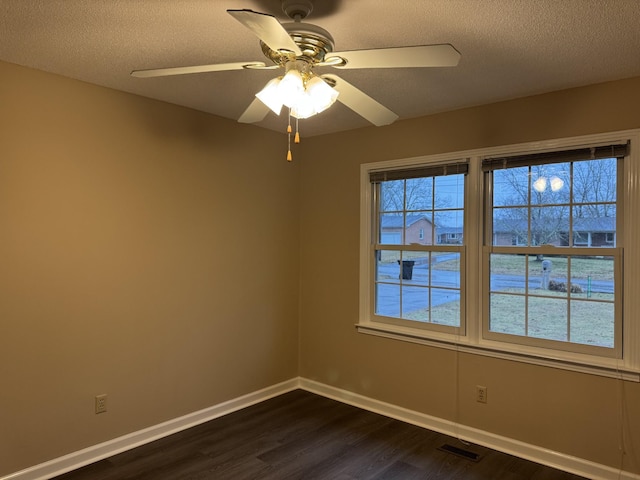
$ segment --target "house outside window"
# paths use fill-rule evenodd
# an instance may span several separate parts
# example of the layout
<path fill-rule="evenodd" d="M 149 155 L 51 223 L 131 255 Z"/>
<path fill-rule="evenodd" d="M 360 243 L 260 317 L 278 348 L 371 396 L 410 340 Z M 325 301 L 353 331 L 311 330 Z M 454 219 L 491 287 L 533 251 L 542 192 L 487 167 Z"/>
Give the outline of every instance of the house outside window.
<path fill-rule="evenodd" d="M 463 232 L 461 227 L 456 227 L 438 226 L 437 231 L 437 243 L 442 244 L 463 244 Z"/>
<path fill-rule="evenodd" d="M 520 233 L 514 233 L 513 232 L 512 237 L 511 245 L 518 246 L 527 244 L 527 238 Z M 496 234 L 494 244 L 500 245 L 501 243 L 498 236 Z"/>
<path fill-rule="evenodd" d="M 640 215 L 640 192 L 631 187 L 640 181 L 640 154 L 634 150 L 640 148 L 640 130 L 536 143 L 502 147 L 361 165 L 361 275 L 359 332 L 458 350 L 610 376 L 624 375 L 640 381 L 640 323 L 632 313 L 640 309 L 640 299 L 622 293 L 640 290 L 640 280 L 629 273 L 640 268 L 640 246 L 634 220 Z M 429 222 L 423 239 L 414 242 L 408 232 L 418 216 Z M 398 226 L 393 239 L 386 227 Z"/>

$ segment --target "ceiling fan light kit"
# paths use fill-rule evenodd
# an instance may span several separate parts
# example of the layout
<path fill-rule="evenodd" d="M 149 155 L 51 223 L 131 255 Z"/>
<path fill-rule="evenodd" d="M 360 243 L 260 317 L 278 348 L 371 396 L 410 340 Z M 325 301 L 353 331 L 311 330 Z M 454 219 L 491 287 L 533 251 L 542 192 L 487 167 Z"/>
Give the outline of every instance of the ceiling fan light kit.
<path fill-rule="evenodd" d="M 302 22 L 313 10 L 313 2 L 309 0 L 282 0 L 282 10 L 293 22 L 281 23 L 272 15 L 246 10 L 226 10 L 229 14 L 251 31 L 260 41 L 262 52 L 274 65 L 267 65 L 259 61 L 236 62 L 232 63 L 132 71 L 132 76 L 145 78 L 230 70 L 285 69 L 284 75 L 270 80 L 262 90 L 256 94 L 257 101 L 252 102 L 239 119 L 243 123 L 261 122 L 271 109 L 278 116 L 284 106 L 289 107 L 289 116 L 298 119 L 308 118 L 327 109 L 337 100 L 376 126 L 388 125 L 398 118 L 396 114 L 348 82 L 334 74 L 316 74 L 313 69 L 328 67 L 342 70 L 372 68 L 405 68 L 446 67 L 458 65 L 460 53 L 449 44 L 396 47 L 338 52 L 334 51 L 334 39 L 328 31 L 316 25 Z M 291 125 L 290 120 L 287 129 L 290 144 Z M 286 159 L 291 160 L 290 147 Z M 296 130 L 296 143 L 300 140 Z"/>
<path fill-rule="evenodd" d="M 302 60 L 288 61 L 285 67 L 287 71 L 284 76 L 270 80 L 262 90 L 255 96 L 277 115 L 279 115 L 283 106 L 288 107 L 292 116 L 299 119 L 308 118 L 325 110 L 331 106 L 340 94 L 328 85 L 326 81 L 311 72 L 308 63 Z"/>

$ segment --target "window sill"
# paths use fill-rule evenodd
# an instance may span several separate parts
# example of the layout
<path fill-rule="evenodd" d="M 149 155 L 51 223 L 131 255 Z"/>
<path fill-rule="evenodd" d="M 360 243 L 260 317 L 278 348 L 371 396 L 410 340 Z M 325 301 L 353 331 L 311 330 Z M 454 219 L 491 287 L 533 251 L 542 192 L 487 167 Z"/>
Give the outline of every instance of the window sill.
<path fill-rule="evenodd" d="M 604 359 L 600 362 L 592 361 L 586 362 L 578 355 L 563 358 L 544 355 L 532 348 L 495 342 L 470 343 L 466 338 L 429 332 L 421 330 L 380 323 L 357 323 L 355 328 L 360 333 L 452 350 L 473 354 L 572 371 L 582 373 L 601 376 L 635 382 L 640 382 L 640 370 L 631 369 L 617 364 L 616 360 Z"/>

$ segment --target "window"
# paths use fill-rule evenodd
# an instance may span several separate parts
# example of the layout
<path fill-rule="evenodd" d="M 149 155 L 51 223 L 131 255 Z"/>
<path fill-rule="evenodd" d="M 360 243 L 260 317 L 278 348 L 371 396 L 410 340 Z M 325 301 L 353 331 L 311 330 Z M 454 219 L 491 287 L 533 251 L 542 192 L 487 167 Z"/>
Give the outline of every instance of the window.
<path fill-rule="evenodd" d="M 522 235 L 521 233 L 516 233 L 512 234 L 511 244 L 515 246 L 520 245 L 526 245 L 527 243 L 527 237 Z M 502 237 L 497 236 L 500 234 L 496 234 L 495 233 L 496 237 L 494 240 L 494 244 L 500 244 Z"/>
<path fill-rule="evenodd" d="M 360 317 L 357 327 L 360 332 L 474 353 L 610 376 L 619 376 L 640 381 L 640 322 L 634 317 L 640 306 L 633 293 L 640 289 L 640 280 L 630 273 L 640 270 L 640 229 L 633 220 L 640 215 L 640 158 L 640 130 L 455 153 L 427 157 L 366 164 L 361 166 L 361 250 Z"/>
<path fill-rule="evenodd" d="M 461 298 L 462 291 L 460 266 L 463 262 L 464 249 L 459 245 L 454 246 L 442 244 L 438 239 L 442 236 L 447 239 L 451 229 L 463 229 L 464 197 L 464 181 L 467 168 L 466 162 L 414 170 L 385 171 L 381 174 L 372 171 L 370 178 L 372 191 L 375 235 L 375 244 L 372 258 L 374 263 L 375 279 L 372 283 L 373 312 L 378 321 L 454 332 L 461 328 Z"/>
<path fill-rule="evenodd" d="M 488 291 L 483 332 L 485 338 L 617 358 L 621 356 L 622 311 L 621 290 L 621 249 L 605 242 L 605 238 L 597 233 L 606 230 L 619 231 L 617 217 L 620 182 L 623 160 L 627 153 L 627 144 L 620 144 L 590 149 L 550 152 L 545 154 L 484 159 L 485 180 L 485 229 L 488 233 L 485 244 L 484 269 Z M 510 233 L 522 240 L 517 246 L 500 244 L 501 234 Z"/>
<path fill-rule="evenodd" d="M 575 246 L 579 245 L 590 246 L 591 241 L 590 243 L 591 238 L 589 233 L 581 232 L 574 232 L 574 238 L 573 242 Z"/>

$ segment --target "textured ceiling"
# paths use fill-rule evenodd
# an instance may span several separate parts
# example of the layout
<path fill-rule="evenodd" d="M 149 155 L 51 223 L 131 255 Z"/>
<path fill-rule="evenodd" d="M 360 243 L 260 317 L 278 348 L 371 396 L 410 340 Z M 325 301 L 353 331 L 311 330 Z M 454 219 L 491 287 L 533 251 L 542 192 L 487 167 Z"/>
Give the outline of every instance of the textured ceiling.
<path fill-rule="evenodd" d="M 481 104 L 640 75 L 640 0 L 374 0 L 318 0 L 307 22 L 319 24 L 334 36 L 337 51 L 413 45 L 451 43 L 462 55 L 459 66 L 451 68 L 430 68 L 339 71 L 339 75 L 405 119 Z M 287 22 L 278 0 L 0 0 L 0 56 L 1 60 L 188 107 L 237 120 L 256 94 L 275 73 L 271 71 L 246 70 L 143 79 L 130 77 L 131 70 L 231 62 L 264 60 L 257 37 L 226 13 L 226 9 L 246 8 L 274 15 Z M 367 126 L 368 122 L 339 103 L 319 115 L 302 122 L 304 135 L 317 135 Z M 283 132 L 287 120 L 270 113 L 258 126 Z"/>

